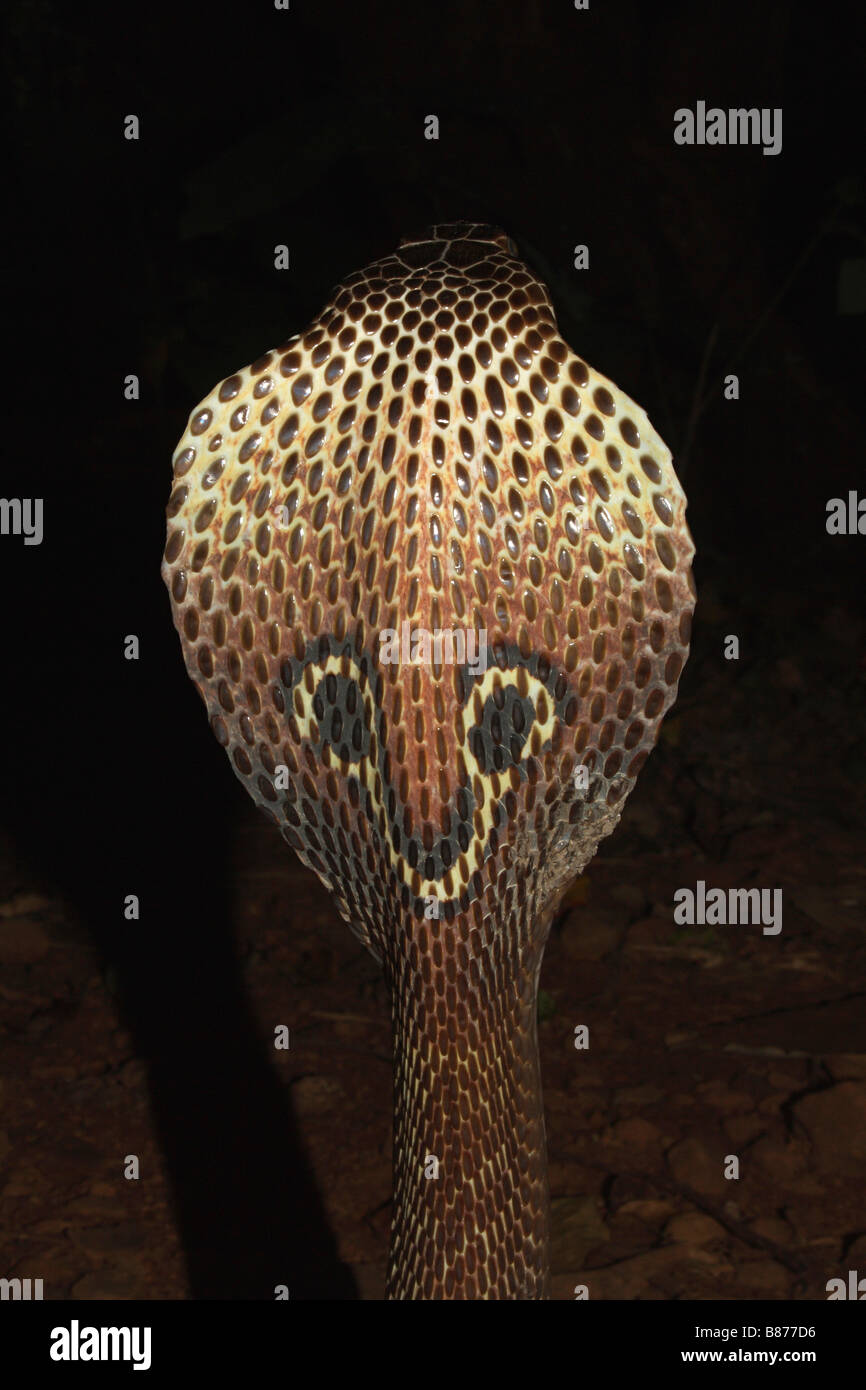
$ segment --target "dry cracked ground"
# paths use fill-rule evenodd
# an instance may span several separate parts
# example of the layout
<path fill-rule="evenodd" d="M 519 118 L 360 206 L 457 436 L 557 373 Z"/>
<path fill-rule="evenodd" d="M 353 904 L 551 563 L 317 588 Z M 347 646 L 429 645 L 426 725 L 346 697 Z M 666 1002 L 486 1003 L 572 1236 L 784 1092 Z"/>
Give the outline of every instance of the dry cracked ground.
<path fill-rule="evenodd" d="M 738 595 L 736 630 L 752 625 L 758 658 L 726 665 L 718 653 L 735 617 L 730 593 L 704 583 L 694 652 L 678 705 L 614 835 L 605 843 L 554 929 L 545 961 L 539 1015 L 553 1210 L 553 1297 L 570 1300 L 579 1284 L 599 1299 L 824 1299 L 828 1279 L 866 1270 L 866 973 L 863 723 L 850 720 L 864 693 L 863 624 L 842 606 L 827 605 L 816 620 L 784 599 L 744 612 Z M 389 1218 L 391 1081 L 387 998 L 377 970 L 273 830 L 239 802 L 227 866 L 238 973 L 256 1037 L 248 1066 L 270 1078 L 273 1113 L 293 1120 L 263 1134 L 260 1108 L 244 1108 L 244 1057 L 231 1061 L 218 1007 L 196 997 L 201 1024 L 192 1058 L 140 1056 L 124 1020 L 117 982 L 61 892 L 23 875 L 6 844 L 0 867 L 0 989 L 3 1061 L 0 1088 L 0 1275 L 43 1278 L 46 1299 L 274 1297 L 257 1267 L 210 1284 L 206 1273 L 272 1241 L 291 1246 L 293 1222 L 280 1219 L 281 1192 L 292 1193 L 298 1153 L 304 1154 L 345 1281 L 323 1277 L 321 1297 L 382 1297 Z M 709 886 L 782 888 L 782 933 L 766 937 L 758 926 L 677 927 L 672 894 L 702 878 Z M 173 1065 L 185 1077 L 173 1108 L 154 1104 Z M 290 1029 L 289 1050 L 274 1050 L 273 1029 L 282 1023 Z M 576 1026 L 588 1026 L 589 1049 L 574 1048 Z M 138 1156 L 140 1178 L 124 1178 L 124 1160 Z M 739 1159 L 739 1177 L 724 1177 L 728 1154 Z M 259 1209 L 240 1195 L 264 1191 Z M 293 1251 L 295 1271 L 312 1251 Z"/>

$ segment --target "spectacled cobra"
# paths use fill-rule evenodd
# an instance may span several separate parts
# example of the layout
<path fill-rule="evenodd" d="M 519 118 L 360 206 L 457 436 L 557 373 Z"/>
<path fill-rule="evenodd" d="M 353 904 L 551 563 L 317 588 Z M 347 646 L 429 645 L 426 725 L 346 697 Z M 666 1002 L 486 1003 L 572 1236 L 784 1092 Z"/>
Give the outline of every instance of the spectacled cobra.
<path fill-rule="evenodd" d="M 343 281 L 309 328 L 218 384 L 193 412 L 176 452 L 163 569 L 187 668 L 237 776 L 306 865 L 317 873 L 355 934 L 383 966 L 392 1001 L 394 1056 L 394 1197 L 387 1289 L 390 1299 L 541 1299 L 549 1296 L 549 1206 L 536 1022 L 537 981 L 552 917 L 566 890 L 614 827 L 675 695 L 691 637 L 693 545 L 670 453 L 639 406 L 572 352 L 559 334 L 548 290 L 495 226 L 440 224 Z"/>

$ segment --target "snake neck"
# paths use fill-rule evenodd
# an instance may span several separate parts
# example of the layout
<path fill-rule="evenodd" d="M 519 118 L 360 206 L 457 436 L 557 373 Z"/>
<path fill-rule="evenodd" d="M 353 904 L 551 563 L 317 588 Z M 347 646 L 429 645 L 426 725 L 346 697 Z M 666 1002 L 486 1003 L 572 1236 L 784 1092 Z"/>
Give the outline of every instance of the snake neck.
<path fill-rule="evenodd" d="M 395 1065 L 394 1092 L 394 1198 L 387 1295 L 391 1299 L 498 1299 L 535 1300 L 547 1297 L 549 1242 L 545 1136 L 536 1029 L 536 995 L 543 943 L 533 945 L 529 959 L 508 960 L 497 948 L 498 937 L 474 955 L 471 938 L 457 923 L 424 923 L 432 932 L 431 950 L 419 951 L 415 942 L 385 964 L 392 995 Z"/>

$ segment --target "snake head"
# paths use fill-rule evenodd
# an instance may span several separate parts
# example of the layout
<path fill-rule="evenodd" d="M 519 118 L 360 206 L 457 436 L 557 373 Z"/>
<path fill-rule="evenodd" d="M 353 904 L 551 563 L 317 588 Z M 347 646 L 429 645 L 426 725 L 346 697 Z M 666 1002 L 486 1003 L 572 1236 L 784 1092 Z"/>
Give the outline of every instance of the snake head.
<path fill-rule="evenodd" d="M 458 221 L 435 224 L 416 236 L 401 238 L 397 253 L 407 267 L 415 269 L 440 265 L 473 270 L 479 278 L 483 273 L 483 266 L 492 249 L 516 258 L 519 250 L 514 240 L 498 227 L 480 222 Z M 499 259 L 490 265 L 500 267 L 503 262 Z"/>

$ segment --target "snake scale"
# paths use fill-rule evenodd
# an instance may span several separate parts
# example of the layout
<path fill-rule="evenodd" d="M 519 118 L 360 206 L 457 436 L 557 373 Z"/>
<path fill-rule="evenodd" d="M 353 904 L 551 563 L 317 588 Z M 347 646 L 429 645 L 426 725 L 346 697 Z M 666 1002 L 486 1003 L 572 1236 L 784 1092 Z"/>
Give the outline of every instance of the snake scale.
<path fill-rule="evenodd" d="M 304 863 L 317 873 L 355 934 L 383 965 L 392 1001 L 394 1056 L 394 1196 L 387 1291 L 391 1299 L 537 1299 L 549 1297 L 549 1226 L 545 1139 L 536 1032 L 536 993 L 543 952 L 556 905 L 615 824 L 675 695 L 688 650 L 694 597 L 685 499 L 666 448 L 641 408 L 573 353 L 559 334 L 549 294 L 504 233 L 486 224 L 439 224 L 341 283 L 310 327 L 218 384 L 193 412 L 176 452 L 163 570 L 186 663 L 236 775 Z"/>

